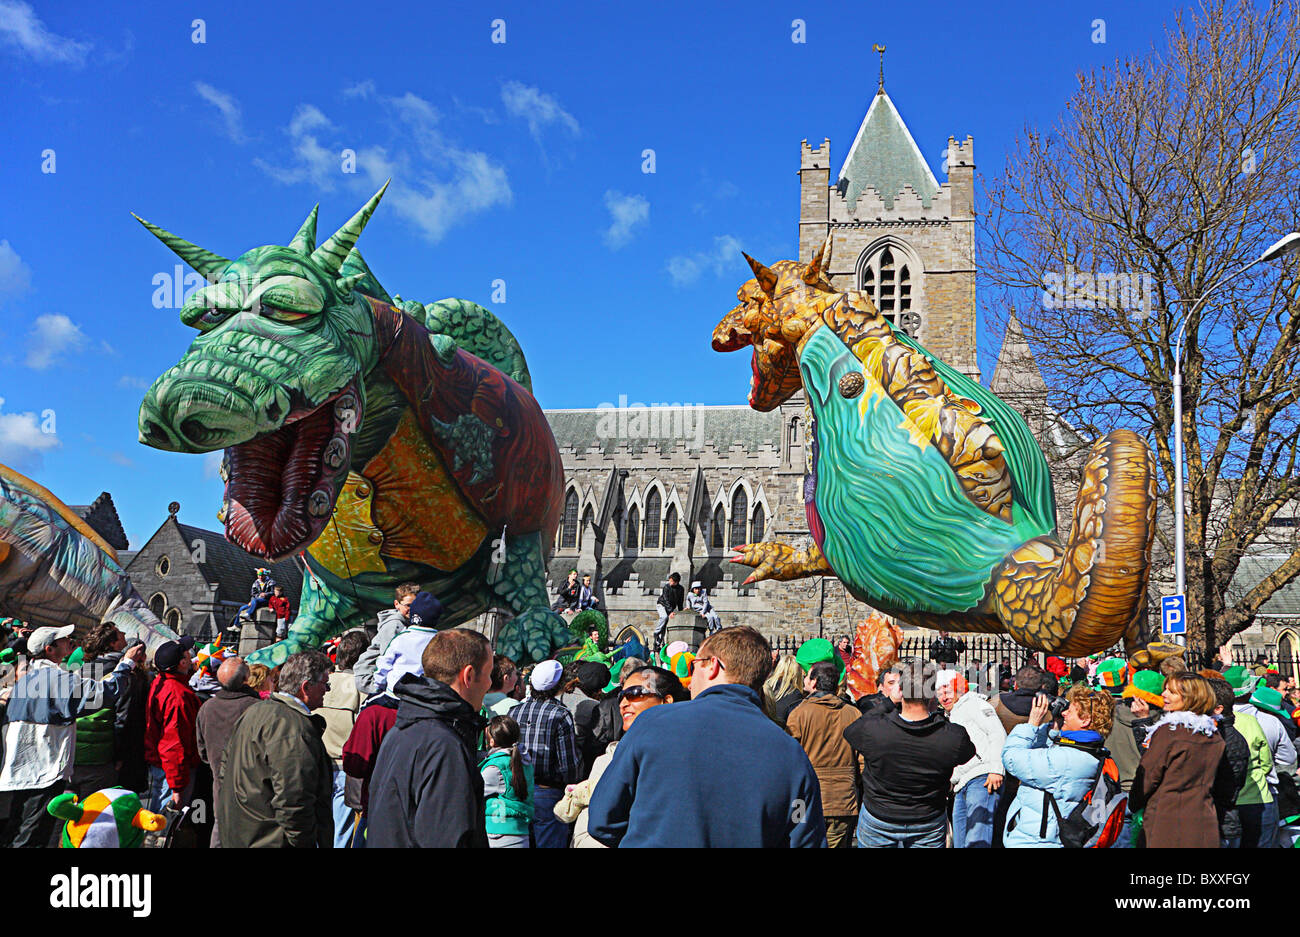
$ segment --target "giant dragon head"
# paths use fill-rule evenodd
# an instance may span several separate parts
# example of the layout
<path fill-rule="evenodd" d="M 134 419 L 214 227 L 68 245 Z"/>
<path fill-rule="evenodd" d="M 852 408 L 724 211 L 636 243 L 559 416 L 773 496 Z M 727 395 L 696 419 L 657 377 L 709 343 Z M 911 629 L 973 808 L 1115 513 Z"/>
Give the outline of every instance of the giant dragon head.
<path fill-rule="evenodd" d="M 226 503 L 224 510 L 227 538 L 251 553 L 273 559 L 289 556 L 310 544 L 324 530 L 350 467 L 353 441 L 364 411 L 364 376 L 377 362 L 374 316 L 356 287 L 367 275 L 354 246 L 388 184 L 322 245 L 316 246 L 317 205 L 287 246 L 261 246 L 229 260 L 140 219 L 141 223 L 209 282 L 185 301 L 180 320 L 201 332 L 180 361 L 159 377 L 146 394 L 139 412 L 139 441 L 154 448 L 191 454 L 225 449 Z"/>
<path fill-rule="evenodd" d="M 807 265 L 792 261 L 778 261 L 770 268 L 744 254 L 755 276 L 739 287 L 738 304 L 715 326 L 711 345 L 716 351 L 731 352 L 752 345 L 752 373 L 748 403 L 758 411 L 770 411 L 792 396 L 801 386 L 797 349 L 800 341 L 820 316 L 821 312 L 838 298 L 823 273 L 829 262 L 829 237 Z"/>

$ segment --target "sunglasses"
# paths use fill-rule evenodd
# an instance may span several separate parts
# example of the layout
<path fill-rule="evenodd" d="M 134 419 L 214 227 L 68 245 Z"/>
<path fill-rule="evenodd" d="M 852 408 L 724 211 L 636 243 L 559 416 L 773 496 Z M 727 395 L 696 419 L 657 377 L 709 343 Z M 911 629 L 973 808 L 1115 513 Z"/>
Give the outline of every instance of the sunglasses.
<path fill-rule="evenodd" d="M 633 701 L 645 698 L 662 698 L 662 695 L 654 692 L 649 688 L 641 685 L 623 688 L 619 694 L 619 699 Z"/>
<path fill-rule="evenodd" d="M 725 665 L 719 658 L 713 657 L 696 657 L 689 662 L 688 669 L 688 675 L 693 675 L 695 668 L 703 662 L 711 661 L 715 661 L 719 664 L 719 669 L 725 671 Z"/>

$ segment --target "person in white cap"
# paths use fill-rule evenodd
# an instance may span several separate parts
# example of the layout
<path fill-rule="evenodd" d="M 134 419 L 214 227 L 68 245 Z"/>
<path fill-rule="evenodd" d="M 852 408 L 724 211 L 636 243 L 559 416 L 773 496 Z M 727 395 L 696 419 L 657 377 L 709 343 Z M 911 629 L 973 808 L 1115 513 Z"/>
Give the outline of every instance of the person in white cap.
<path fill-rule="evenodd" d="M 694 581 L 691 586 L 690 593 L 687 598 L 687 602 L 695 612 L 707 620 L 707 635 L 712 635 L 721 628 L 720 619 L 700 581 Z"/>
<path fill-rule="evenodd" d="M 571 827 L 554 816 L 553 809 L 563 795 L 566 784 L 578 782 L 581 767 L 573 718 L 569 710 L 556 699 L 562 684 L 564 668 L 557 660 L 547 660 L 535 665 L 530 680 L 532 692 L 528 698 L 513 708 L 510 714 L 519 725 L 521 734 L 520 749 L 533 766 L 535 779 L 533 833 L 537 848 L 567 848 Z"/>
<path fill-rule="evenodd" d="M 0 793 L 11 793 L 9 817 L 0 824 L 0 847 L 57 847 L 61 824 L 44 809 L 52 799 L 66 789 L 74 768 L 75 720 L 80 715 L 113 705 L 126 686 L 126 675 L 144 660 L 145 652 L 143 644 L 128 649 L 113 671 L 100 681 L 69 672 L 61 666 L 74 649 L 74 626 L 36 628 L 26 641 L 30 660 L 27 671 L 14 685 L 8 697 L 3 734 L 3 761 L 0 765 Z"/>

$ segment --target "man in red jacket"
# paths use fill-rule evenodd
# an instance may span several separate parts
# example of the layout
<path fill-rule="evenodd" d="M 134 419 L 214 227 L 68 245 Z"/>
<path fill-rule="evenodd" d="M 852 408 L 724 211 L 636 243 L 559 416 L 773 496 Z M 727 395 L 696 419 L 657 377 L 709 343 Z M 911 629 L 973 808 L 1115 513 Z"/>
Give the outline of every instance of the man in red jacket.
<path fill-rule="evenodd" d="M 150 809 L 157 813 L 167 804 L 176 809 L 189 802 L 193 790 L 195 769 L 199 761 L 196 737 L 196 726 L 200 700 L 187 683 L 194 667 L 190 653 L 195 640 L 188 636 L 161 645 L 155 653 L 154 664 L 157 674 L 150 688 L 147 702 L 144 753 L 150 776 Z"/>
<path fill-rule="evenodd" d="M 345 798 L 345 802 L 355 810 L 356 804 L 360 805 L 350 844 L 354 848 L 365 848 L 369 784 L 383 739 L 396 722 L 398 701 L 390 689 L 370 698 L 360 709 L 352 730 L 342 750 L 342 767 L 348 777 Z"/>

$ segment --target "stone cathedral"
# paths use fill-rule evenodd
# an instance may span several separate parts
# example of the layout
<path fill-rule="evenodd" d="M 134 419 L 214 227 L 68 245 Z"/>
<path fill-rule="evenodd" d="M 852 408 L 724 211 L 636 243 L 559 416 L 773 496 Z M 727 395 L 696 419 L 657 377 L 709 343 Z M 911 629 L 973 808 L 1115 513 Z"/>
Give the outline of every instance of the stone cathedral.
<path fill-rule="evenodd" d="M 707 588 L 724 625 L 745 622 L 771 635 L 849 633 L 870 612 L 833 578 L 742 585 L 752 570 L 729 562 L 733 546 L 772 537 L 793 543 L 809 537 L 802 495 L 804 465 L 804 401 L 801 394 L 770 413 L 758 413 L 745 405 L 689 407 L 687 412 L 622 413 L 618 426 L 611 410 L 548 410 L 547 416 L 563 457 L 567 482 L 564 514 L 550 567 L 552 595 L 571 568 L 592 573 L 609 614 L 612 635 L 631 625 L 648 637 L 657 618 L 655 601 L 670 571 L 680 573 L 684 587 L 697 579 Z M 831 140 L 814 147 L 803 141 L 800 154 L 799 257 L 805 260 L 831 235 L 830 280 L 837 288 L 867 290 L 882 313 L 946 361 L 978 380 L 975 309 L 973 138 L 948 141 L 945 182 L 937 181 L 882 82 L 837 173 L 832 174 Z M 1024 412 L 1040 437 L 1045 426 L 1046 390 L 1030 358 L 995 372 L 993 388 Z M 1014 324 L 1000 360 L 1030 354 Z"/>

